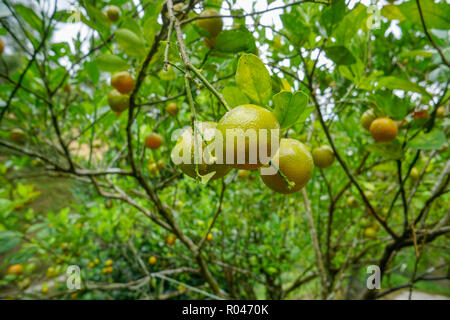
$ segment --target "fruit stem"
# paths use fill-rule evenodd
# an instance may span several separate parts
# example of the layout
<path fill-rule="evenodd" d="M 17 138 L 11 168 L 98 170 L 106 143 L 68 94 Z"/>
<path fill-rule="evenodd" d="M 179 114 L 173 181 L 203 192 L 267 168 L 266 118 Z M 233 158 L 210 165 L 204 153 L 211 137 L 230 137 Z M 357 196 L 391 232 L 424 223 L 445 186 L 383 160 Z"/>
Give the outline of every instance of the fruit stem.
<path fill-rule="evenodd" d="M 195 74 L 204 84 L 217 98 L 224 106 L 229 112 L 231 109 L 230 107 L 223 97 L 201 73 L 200 71 L 191 64 L 189 64 L 185 66 L 195 73 Z"/>
<path fill-rule="evenodd" d="M 293 188 L 295 185 L 295 183 L 289 180 L 279 168 L 271 161 L 268 163 L 274 168 L 275 168 L 282 178 L 287 185 L 289 190 Z"/>

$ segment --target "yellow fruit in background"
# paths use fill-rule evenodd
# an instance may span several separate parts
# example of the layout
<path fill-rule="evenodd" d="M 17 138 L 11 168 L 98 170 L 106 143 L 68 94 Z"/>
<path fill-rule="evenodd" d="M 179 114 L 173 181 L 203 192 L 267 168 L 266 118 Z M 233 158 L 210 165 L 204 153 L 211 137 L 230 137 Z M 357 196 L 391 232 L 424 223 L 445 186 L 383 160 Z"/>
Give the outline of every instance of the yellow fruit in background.
<path fill-rule="evenodd" d="M 374 113 L 372 109 L 369 109 L 365 111 L 361 117 L 360 122 L 363 127 L 367 130 L 371 129 L 370 128 L 371 123 L 376 119 L 376 115 Z"/>
<path fill-rule="evenodd" d="M 198 132 L 196 139 L 194 139 L 194 135 L 191 127 L 186 128 L 179 139 L 171 153 L 171 159 L 179 168 L 183 173 L 193 178 L 197 177 L 196 167 L 198 166 L 198 173 L 202 176 L 214 173 L 210 180 L 218 179 L 223 177 L 231 170 L 231 166 L 223 164 L 219 164 L 215 163 L 215 153 L 210 148 L 214 148 L 215 142 L 216 128 L 217 124 L 214 122 L 196 122 L 195 125 Z M 185 155 L 184 151 L 189 151 L 190 155 Z M 197 152 L 198 156 L 194 157 Z M 208 150 L 211 150 L 210 154 Z M 201 155 L 204 155 L 202 159 Z"/>
<path fill-rule="evenodd" d="M 354 208 L 358 207 L 358 203 L 357 199 L 353 196 L 351 196 L 347 198 L 346 202 L 348 206 L 348 207 L 353 208 Z"/>
<path fill-rule="evenodd" d="M 157 164 L 153 163 L 149 163 L 148 168 L 148 169 L 151 174 L 156 174 L 158 173 L 158 169 Z"/>
<path fill-rule="evenodd" d="M 3 40 L 4 39 L 0 38 L 0 56 L 1 56 L 4 50 L 5 45 Z"/>
<path fill-rule="evenodd" d="M 174 245 L 177 239 L 176 235 L 172 234 L 168 234 L 170 235 L 167 235 L 166 240 L 166 244 L 171 246 Z"/>
<path fill-rule="evenodd" d="M 42 285 L 41 292 L 44 294 L 48 293 L 49 289 L 47 285 L 48 284 L 43 283 L 45 284 Z"/>
<path fill-rule="evenodd" d="M 94 262 L 97 266 L 100 262 L 100 261 L 98 258 L 94 259 L 93 263 Z"/>
<path fill-rule="evenodd" d="M 208 240 L 209 242 L 213 240 L 213 235 L 210 233 L 209 232 L 206 238 L 207 242 Z"/>
<path fill-rule="evenodd" d="M 148 262 L 151 266 L 152 265 L 156 264 L 157 260 L 158 259 L 154 256 L 150 256 L 148 260 Z"/>
<path fill-rule="evenodd" d="M 376 229 L 372 227 L 369 227 L 364 230 L 364 235 L 369 238 L 376 238 L 377 233 Z"/>
<path fill-rule="evenodd" d="M 123 112 L 124 110 L 128 109 L 129 105 L 129 99 L 130 99 L 128 95 L 124 95 L 122 94 L 118 91 L 114 89 L 113 90 L 109 92 L 107 99 L 110 107 L 114 112 L 119 113 Z"/>
<path fill-rule="evenodd" d="M 75 292 L 71 294 L 70 294 L 69 298 L 73 300 L 77 299 L 78 298 L 78 294 L 79 293 Z"/>
<path fill-rule="evenodd" d="M 134 80 L 130 74 L 129 72 L 123 71 L 124 72 L 119 72 L 113 75 L 111 79 L 111 85 L 118 91 L 122 94 L 128 94 L 133 90 L 134 86 Z"/>
<path fill-rule="evenodd" d="M 215 37 L 221 32 L 223 27 L 223 23 L 222 18 L 218 17 L 214 18 L 198 19 L 197 21 L 197 25 L 208 32 L 211 38 Z M 198 16 L 203 17 L 214 16 L 218 16 L 219 14 L 220 13 L 213 9 L 208 9 L 204 11 Z"/>
<path fill-rule="evenodd" d="M 23 274 L 23 266 L 20 264 L 16 264 L 9 266 L 9 268 L 7 270 L 7 274 L 10 275 L 19 275 Z"/>
<path fill-rule="evenodd" d="M 284 194 L 294 193 L 304 187 L 311 178 L 313 173 L 314 165 L 312 156 L 304 144 L 294 139 L 281 139 L 280 146 L 277 152 L 271 162 L 278 165 L 279 169 L 289 182 L 293 183 L 291 189 L 282 177 L 279 172 L 273 175 L 260 174 L 265 185 L 276 192 Z"/>
<path fill-rule="evenodd" d="M 410 175 L 411 179 L 415 181 L 419 180 L 420 174 L 419 170 L 415 167 L 414 166 L 411 170 Z"/>
<path fill-rule="evenodd" d="M 120 16 L 120 8 L 114 5 L 110 5 L 112 6 L 109 6 L 106 12 L 106 15 L 109 20 L 109 21 L 114 22 L 118 21 L 118 20 Z"/>
<path fill-rule="evenodd" d="M 108 259 L 107 261 L 106 259 L 105 266 L 109 267 L 113 265 L 113 261 L 110 259 Z"/>
<path fill-rule="evenodd" d="M 444 117 L 445 115 L 445 108 L 443 106 L 439 106 L 436 111 L 436 116 L 439 117 Z"/>
<path fill-rule="evenodd" d="M 368 218 L 364 218 L 366 217 L 362 218 L 361 217 L 360 223 L 359 223 L 361 227 L 367 228 L 368 227 L 371 225 L 371 220 Z"/>
<path fill-rule="evenodd" d="M 165 161 L 163 159 L 159 159 L 161 160 L 158 160 L 157 165 L 157 169 L 161 170 L 164 169 L 165 165 Z"/>
<path fill-rule="evenodd" d="M 398 132 L 398 128 L 395 122 L 389 118 L 385 117 L 383 118 L 379 118 L 373 121 L 370 127 L 370 132 L 375 141 L 380 142 L 389 142 L 395 139 Z"/>
<path fill-rule="evenodd" d="M 278 121 L 274 114 L 265 108 L 251 104 L 247 104 L 236 107 L 225 114 L 217 124 L 217 128 L 223 136 L 224 162 L 235 168 L 250 170 L 258 168 L 264 164 L 268 163 L 268 159 L 262 159 L 260 155 L 260 147 L 266 148 L 266 152 L 267 158 L 271 158 L 276 152 L 276 150 L 271 150 L 272 139 L 279 142 L 280 136 L 280 126 Z M 227 156 L 231 158 L 233 154 L 232 164 L 227 160 Z M 264 130 L 266 137 L 262 136 L 260 130 Z M 238 163 L 238 159 L 241 159 L 243 163 Z"/>
<path fill-rule="evenodd" d="M 175 116 L 176 116 L 179 110 L 178 104 L 175 102 L 171 102 L 167 105 L 166 110 L 170 115 Z"/>
<path fill-rule="evenodd" d="M 95 267 L 95 263 L 94 262 L 90 262 L 88 265 L 89 268 L 94 268 Z"/>
<path fill-rule="evenodd" d="M 370 201 L 374 199 L 374 193 L 372 191 L 368 190 L 369 191 L 365 191 L 364 193 L 367 199 Z"/>
<path fill-rule="evenodd" d="M 25 135 L 24 131 L 18 128 L 15 128 L 10 131 L 10 137 L 11 141 L 12 141 L 16 143 L 24 143 L 25 141 Z"/>
<path fill-rule="evenodd" d="M 324 146 L 317 147 L 313 149 L 312 154 L 313 159 L 316 166 L 320 168 L 326 168 L 332 165 L 333 161 L 334 163 L 335 156 L 333 151 L 332 148 L 326 145 L 322 145 Z"/>

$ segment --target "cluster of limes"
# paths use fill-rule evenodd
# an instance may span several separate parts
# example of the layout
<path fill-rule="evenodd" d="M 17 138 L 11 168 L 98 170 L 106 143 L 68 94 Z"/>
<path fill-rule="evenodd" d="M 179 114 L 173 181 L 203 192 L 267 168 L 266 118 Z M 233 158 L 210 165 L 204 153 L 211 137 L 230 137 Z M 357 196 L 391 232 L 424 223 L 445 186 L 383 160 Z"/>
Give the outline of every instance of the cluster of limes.
<path fill-rule="evenodd" d="M 334 154 L 331 148 L 327 146 L 317 147 L 311 154 L 307 146 L 295 139 L 280 139 L 278 134 L 274 139 L 278 139 L 279 144 L 278 150 L 272 150 L 272 135 L 280 130 L 279 122 L 273 113 L 267 109 L 253 104 L 246 104 L 234 108 L 226 113 L 218 122 L 196 122 L 194 130 L 199 132 L 194 135 L 191 127 L 187 128 L 177 142 L 171 154 L 172 160 L 175 164 L 177 159 L 190 159 L 190 161 L 177 164 L 181 171 L 190 177 L 209 176 L 209 180 L 215 180 L 223 177 L 234 168 L 239 169 L 239 177 L 246 177 L 245 170 L 262 170 L 271 164 L 277 172 L 273 174 L 261 174 L 264 184 L 274 191 L 284 194 L 296 192 L 305 186 L 312 176 L 314 165 L 324 169 L 334 162 Z M 214 149 L 210 158 L 202 161 L 195 161 L 198 150 L 211 150 L 210 146 L 214 141 L 216 133 L 220 133 L 223 138 L 223 161 L 216 161 Z M 266 153 L 271 161 L 269 163 L 260 157 L 260 148 L 266 148 Z M 228 154 L 233 154 L 235 158 L 231 162 L 226 160 Z M 250 131 L 255 134 L 251 140 L 245 133 Z M 187 151 L 191 154 L 186 156 L 182 153 Z M 264 137 L 260 136 L 262 132 L 266 132 Z M 227 139 L 234 139 L 228 143 Z"/>
<path fill-rule="evenodd" d="M 110 259 L 109 259 L 105 261 L 105 266 L 106 267 L 102 268 L 102 274 L 111 274 L 113 271 L 113 261 Z"/>

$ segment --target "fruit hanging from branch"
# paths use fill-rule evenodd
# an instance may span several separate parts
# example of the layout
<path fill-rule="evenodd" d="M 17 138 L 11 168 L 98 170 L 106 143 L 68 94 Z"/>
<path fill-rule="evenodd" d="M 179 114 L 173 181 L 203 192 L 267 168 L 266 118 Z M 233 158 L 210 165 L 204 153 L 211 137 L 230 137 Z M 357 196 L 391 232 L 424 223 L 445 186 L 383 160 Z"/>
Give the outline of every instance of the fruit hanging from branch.
<path fill-rule="evenodd" d="M 334 153 L 332 149 L 332 148 L 327 145 L 325 145 L 318 147 L 314 148 L 312 152 L 312 156 L 314 160 L 314 163 L 317 167 L 322 168 L 327 168 L 333 164 L 335 157 Z"/>
<path fill-rule="evenodd" d="M 134 80 L 130 74 L 129 72 L 123 71 L 124 72 L 115 73 L 111 79 L 111 85 L 118 91 L 122 94 L 128 94 L 133 90 L 134 86 Z"/>
<path fill-rule="evenodd" d="M 262 169 L 261 170 L 261 177 L 265 185 L 276 192 L 283 194 L 290 194 L 298 191 L 306 185 L 313 175 L 314 163 L 311 154 L 304 144 L 294 139 L 281 139 L 280 146 L 277 152 L 271 161 L 274 165 L 278 164 L 278 169 L 276 174 L 263 174 Z"/>
<path fill-rule="evenodd" d="M 398 132 L 398 128 L 396 124 L 392 119 L 385 117 L 374 120 L 370 126 L 370 132 L 372 136 L 376 142 L 389 142 L 395 139 Z"/>
<path fill-rule="evenodd" d="M 107 100 L 110 107 L 114 112 L 119 113 L 120 113 L 128 109 L 129 105 L 129 99 L 130 99 L 128 95 L 124 95 L 115 89 L 114 89 L 109 92 Z"/>

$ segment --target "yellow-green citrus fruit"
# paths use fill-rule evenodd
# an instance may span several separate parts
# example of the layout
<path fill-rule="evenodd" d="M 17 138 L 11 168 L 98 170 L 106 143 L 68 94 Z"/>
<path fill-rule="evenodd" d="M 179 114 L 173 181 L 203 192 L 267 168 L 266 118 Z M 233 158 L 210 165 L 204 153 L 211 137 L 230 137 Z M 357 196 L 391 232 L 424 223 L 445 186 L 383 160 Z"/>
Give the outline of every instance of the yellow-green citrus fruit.
<path fill-rule="evenodd" d="M 294 193 L 304 187 L 311 178 L 313 173 L 314 165 L 313 159 L 306 146 L 297 140 L 293 139 L 281 139 L 280 146 L 277 152 L 271 161 L 273 164 L 278 166 L 279 170 L 276 174 L 272 175 L 266 174 L 261 174 L 261 177 L 265 185 L 271 189 L 279 193 L 284 194 Z M 283 178 L 280 171 L 290 183 L 294 183 L 290 187 Z"/>
<path fill-rule="evenodd" d="M 127 94 L 131 92 L 133 90 L 134 86 L 134 80 L 130 74 L 129 72 L 123 71 L 124 72 L 119 72 L 113 75 L 111 79 L 111 85 L 118 91 L 122 94 Z"/>
<path fill-rule="evenodd" d="M 410 174 L 411 178 L 411 179 L 415 181 L 419 179 L 420 174 L 419 170 L 415 167 L 414 166 L 411 170 Z"/>
<path fill-rule="evenodd" d="M 148 262 L 151 266 L 152 265 L 156 264 L 157 260 L 158 259 L 154 256 L 150 256 L 148 260 Z"/>
<path fill-rule="evenodd" d="M 380 142 L 389 142 L 394 140 L 398 132 L 398 128 L 396 124 L 392 119 L 385 117 L 374 120 L 370 126 L 370 132 L 375 141 Z"/>
<path fill-rule="evenodd" d="M 161 170 L 165 167 L 165 161 L 162 159 L 161 159 L 157 161 L 157 167 L 160 171 Z"/>
<path fill-rule="evenodd" d="M 360 222 L 360 226 L 366 228 L 370 226 L 371 224 L 371 220 L 368 218 L 361 218 Z"/>
<path fill-rule="evenodd" d="M 230 165 L 216 163 L 215 155 L 214 148 L 216 129 L 217 124 L 214 122 L 196 122 L 195 126 L 198 131 L 196 139 L 194 139 L 194 135 L 191 127 L 186 128 L 179 139 L 171 153 L 171 159 L 179 168 L 183 173 L 193 178 L 197 178 L 196 166 L 198 166 L 198 173 L 203 176 L 216 172 L 209 180 L 213 180 L 221 178 L 227 174 L 231 169 Z M 189 151 L 190 155 L 185 155 L 183 151 Z M 207 152 L 211 149 L 211 154 Z M 195 158 L 196 153 L 199 155 Z M 195 149 L 195 148 L 197 146 L 197 153 Z M 203 158 L 200 157 L 203 153 Z"/>
<path fill-rule="evenodd" d="M 167 235 L 166 240 L 166 244 L 171 246 L 174 245 L 177 239 L 176 235 L 172 234 L 168 234 L 170 235 Z"/>
<path fill-rule="evenodd" d="M 153 149 L 157 149 L 163 144 L 163 140 L 162 136 L 157 133 L 156 133 L 153 132 L 148 135 L 147 136 L 145 140 L 145 146 L 148 148 Z"/>
<path fill-rule="evenodd" d="M 332 148 L 326 145 L 322 145 L 324 146 L 317 147 L 313 149 L 312 154 L 313 159 L 316 166 L 320 168 L 326 168 L 332 165 L 333 161 L 334 163 L 335 156 L 333 151 Z"/>
<path fill-rule="evenodd" d="M 120 92 L 114 89 L 115 90 L 110 91 L 108 95 L 108 103 L 110 107 L 114 112 L 119 113 L 123 112 L 124 110 L 128 109 L 129 105 L 129 97 L 130 96 L 121 94 Z"/>
<path fill-rule="evenodd" d="M 15 128 L 10 131 L 10 137 L 11 141 L 12 141 L 16 143 L 24 143 L 25 141 L 25 135 L 24 131 L 18 128 Z"/>
<path fill-rule="evenodd" d="M 371 123 L 376 119 L 376 115 L 374 113 L 372 109 L 368 109 L 370 110 L 366 110 L 361 117 L 360 122 L 363 127 L 367 130 L 371 129 L 370 128 Z"/>
<path fill-rule="evenodd" d="M 105 264 L 108 268 L 109 267 L 113 265 L 113 261 L 111 259 L 107 259 L 109 260 L 106 260 Z"/>
<path fill-rule="evenodd" d="M 445 108 L 443 106 L 439 106 L 436 111 L 436 116 L 439 117 L 444 117 L 445 115 Z"/>
<path fill-rule="evenodd" d="M 216 37 L 222 30 L 223 26 L 223 22 L 221 18 L 217 17 L 216 18 L 198 19 L 197 21 L 197 25 L 208 32 L 211 38 Z M 216 10 L 210 9 L 208 9 L 204 11 L 198 16 L 203 17 L 214 16 L 218 16 L 219 14 Z"/>
<path fill-rule="evenodd" d="M 209 232 L 206 238 L 207 242 L 208 240 L 209 242 L 213 240 L 213 235 L 210 233 Z"/>
<path fill-rule="evenodd" d="M 217 125 L 217 129 L 221 132 L 223 139 L 224 157 L 223 161 L 235 168 L 250 170 L 258 168 L 267 163 L 276 151 L 276 146 L 273 146 L 274 150 L 272 150 L 272 140 L 279 142 L 280 136 L 280 126 L 278 121 L 274 114 L 265 108 L 251 104 L 247 104 L 236 107 L 225 114 L 221 119 Z M 260 145 L 266 150 L 267 159 L 261 158 Z M 265 136 L 261 136 L 261 131 L 265 132 Z M 229 157 L 232 163 L 226 159 Z"/>
<path fill-rule="evenodd" d="M 178 104 L 175 102 L 171 102 L 167 105 L 166 110 L 170 115 L 175 116 L 178 112 L 179 111 Z"/>
<path fill-rule="evenodd" d="M 376 229 L 372 227 L 369 227 L 364 230 L 364 235 L 369 238 L 373 238 L 372 239 L 376 237 L 377 233 Z"/>
<path fill-rule="evenodd" d="M 106 15 L 108 19 L 112 22 L 117 22 L 120 16 L 120 8 L 114 5 L 110 5 L 112 6 L 109 6 L 106 12 Z"/>
<path fill-rule="evenodd" d="M 355 197 L 353 196 L 349 196 L 351 197 L 348 197 L 346 201 L 348 206 L 351 208 L 354 208 L 358 206 L 358 203 Z"/>

